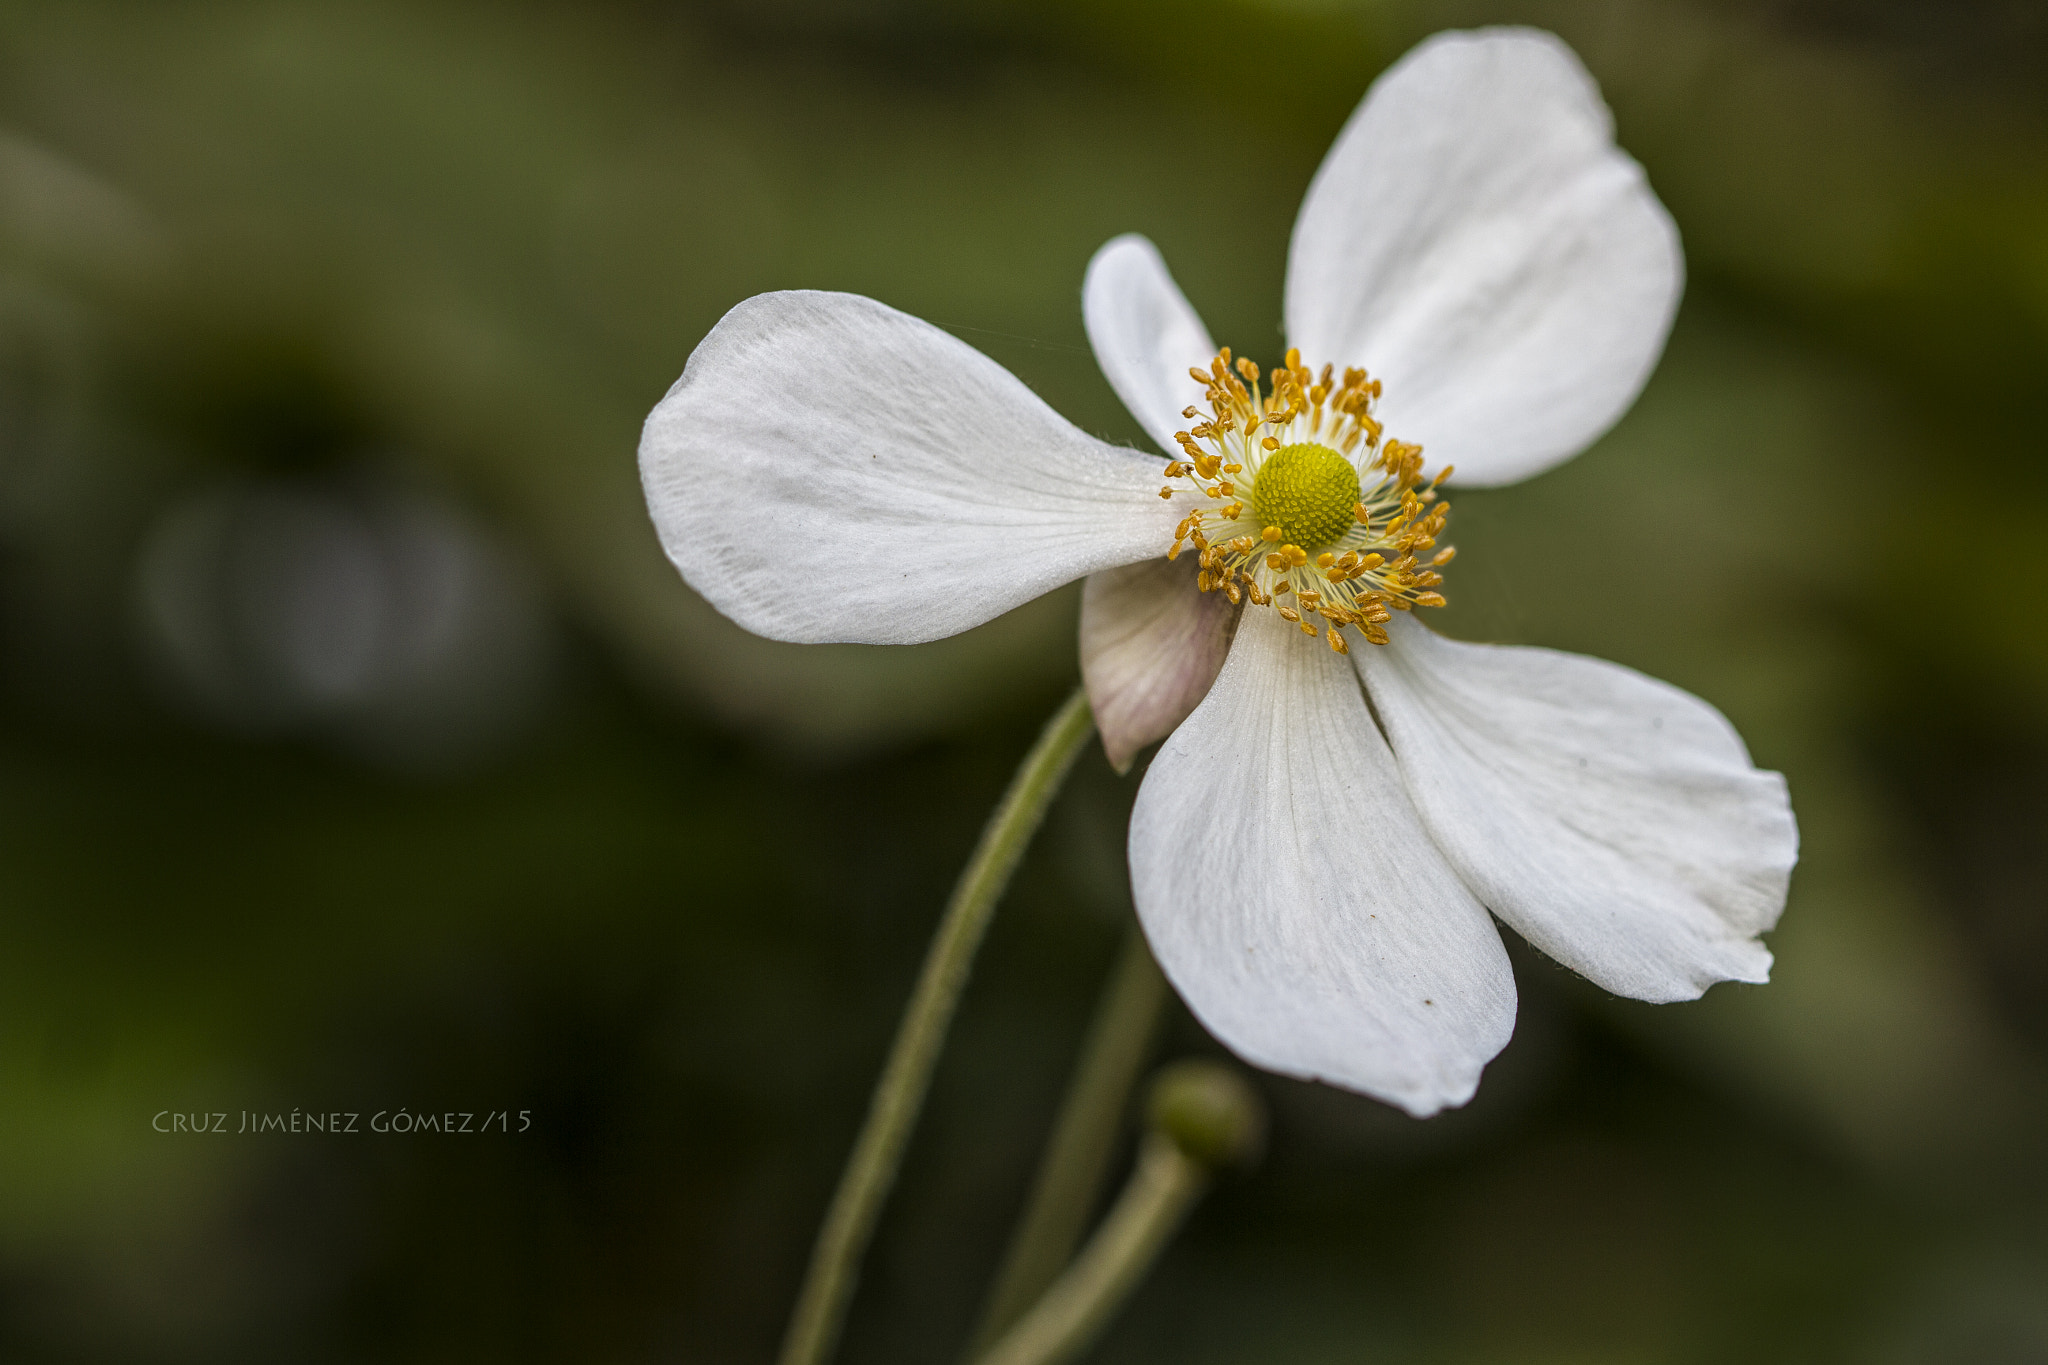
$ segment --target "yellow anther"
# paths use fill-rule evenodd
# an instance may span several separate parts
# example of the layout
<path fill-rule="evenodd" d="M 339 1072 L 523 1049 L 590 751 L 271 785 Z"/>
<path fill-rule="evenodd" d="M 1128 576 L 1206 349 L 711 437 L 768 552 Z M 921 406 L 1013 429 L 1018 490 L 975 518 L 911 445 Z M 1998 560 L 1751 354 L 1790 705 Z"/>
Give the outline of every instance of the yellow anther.
<path fill-rule="evenodd" d="M 1199 550 L 1198 588 L 1227 594 L 1232 603 L 1273 607 L 1309 636 L 1324 634 L 1333 652 L 1348 652 L 1343 629 L 1358 628 L 1372 643 L 1385 644 L 1392 611 L 1442 604 L 1439 569 L 1455 552 L 1436 548 L 1448 513 L 1433 492 L 1450 471 L 1424 482 L 1421 446 L 1386 438 L 1373 410 L 1382 386 L 1362 369 L 1307 368 L 1296 349 L 1269 373 L 1222 347 L 1204 369 L 1190 369 L 1207 404 L 1182 410 L 1189 428 L 1175 433 L 1181 456 L 1167 463 L 1164 494 L 1199 491 L 1205 503 L 1182 520 L 1168 555 L 1176 558 L 1187 541 Z M 1213 546 L 1204 534 L 1205 526 L 1220 537 Z M 1256 474 L 1243 473 L 1256 458 Z"/>
<path fill-rule="evenodd" d="M 1432 563 L 1439 566 L 1447 564 L 1454 558 L 1457 552 L 1455 547 L 1448 547 L 1437 552 L 1432 559 Z"/>
<path fill-rule="evenodd" d="M 1171 499 L 1173 490 L 1169 487 L 1162 487 L 1159 494 L 1162 499 Z"/>

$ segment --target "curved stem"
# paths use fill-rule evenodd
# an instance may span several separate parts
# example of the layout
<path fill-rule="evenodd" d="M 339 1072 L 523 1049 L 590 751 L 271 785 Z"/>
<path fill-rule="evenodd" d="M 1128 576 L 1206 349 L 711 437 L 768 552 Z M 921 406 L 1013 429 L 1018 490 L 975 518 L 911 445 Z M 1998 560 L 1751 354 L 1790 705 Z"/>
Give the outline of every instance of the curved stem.
<path fill-rule="evenodd" d="M 1148 1133 L 1139 1163 L 1123 1193 L 1083 1252 L 1036 1303 L 975 1365 L 1053 1365 L 1068 1360 L 1089 1345 L 1146 1272 L 1208 1184 L 1208 1169 L 1185 1153 L 1165 1134 Z"/>
<path fill-rule="evenodd" d="M 929 1086 L 932 1071 L 994 907 L 1094 724 L 1085 691 L 1078 689 L 1046 726 L 990 819 L 942 917 L 873 1096 L 868 1113 L 821 1229 L 780 1356 L 781 1365 L 822 1365 L 834 1347 L 857 1280 L 858 1268 Z"/>
<path fill-rule="evenodd" d="M 1067 1266 L 1097 1204 L 1134 1087 L 1150 1051 L 1169 989 L 1135 920 L 1109 976 L 1036 1177 L 1031 1197 L 1012 1240 L 968 1358 L 978 1356 L 1020 1317 Z"/>

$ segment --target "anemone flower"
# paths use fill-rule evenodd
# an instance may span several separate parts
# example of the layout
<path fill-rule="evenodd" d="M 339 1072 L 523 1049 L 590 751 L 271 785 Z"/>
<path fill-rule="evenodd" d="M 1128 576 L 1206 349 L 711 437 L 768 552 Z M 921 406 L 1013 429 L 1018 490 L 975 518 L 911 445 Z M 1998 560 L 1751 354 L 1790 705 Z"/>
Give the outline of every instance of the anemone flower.
<path fill-rule="evenodd" d="M 647 497 L 666 552 L 695 590 L 748 630 L 789 642 L 919 643 L 962 631 L 1082 576 L 1082 670 L 1112 763 L 1164 737 L 1138 794 L 1128 839 L 1135 904 L 1161 966 L 1203 1024 L 1253 1064 L 1366 1092 L 1422 1116 L 1466 1101 L 1512 1031 L 1517 995 L 1495 916 L 1542 951 L 1612 992 L 1652 1002 L 1695 998 L 1717 980 L 1763 981 L 1798 842 L 1783 778 L 1754 768 L 1736 731 L 1707 702 L 1618 665 L 1548 650 L 1455 643 L 1415 619 L 1444 601 L 1446 487 L 1506 485 L 1561 463 L 1601 435 L 1632 402 L 1660 355 L 1683 282 L 1678 234 L 1635 163 L 1617 148 L 1599 91 L 1565 44 L 1537 31 L 1499 29 L 1432 37 L 1378 79 L 1314 176 L 1292 233 L 1284 300 L 1289 352 L 1270 372 L 1216 347 L 1149 241 L 1114 239 L 1091 262 L 1082 292 L 1087 330 L 1106 377 L 1169 460 L 1102 443 L 1065 422 L 1004 369 L 944 331 L 861 296 L 799 290 L 749 298 L 711 330 L 647 423 L 640 454 Z"/>

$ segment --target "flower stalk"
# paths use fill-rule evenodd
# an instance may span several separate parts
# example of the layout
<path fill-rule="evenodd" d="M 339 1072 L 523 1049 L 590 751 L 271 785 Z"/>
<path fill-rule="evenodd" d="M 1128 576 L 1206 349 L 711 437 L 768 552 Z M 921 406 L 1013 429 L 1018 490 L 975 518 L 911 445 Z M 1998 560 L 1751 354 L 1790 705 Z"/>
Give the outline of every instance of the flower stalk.
<path fill-rule="evenodd" d="M 944 912 L 872 1097 L 868 1113 L 821 1228 L 780 1355 L 780 1365 L 823 1365 L 835 1346 L 877 1218 L 897 1175 L 903 1152 L 929 1088 L 932 1072 L 992 913 L 1054 797 L 1094 727 L 1085 691 L 1078 688 L 1048 723 L 989 820 Z"/>
<path fill-rule="evenodd" d="M 1167 1068 L 1154 1083 L 1149 1106 L 1150 1120 L 1133 1175 L 1105 1220 L 1077 1259 L 975 1365 L 1055 1365 L 1072 1359 L 1090 1345 L 1139 1283 L 1220 1168 L 1253 1160 L 1263 1143 L 1264 1109 L 1254 1092 L 1233 1069 L 1213 1062 L 1191 1060 Z"/>
<path fill-rule="evenodd" d="M 1134 921 L 1107 981 L 1021 1218 L 992 1291 L 970 1357 L 984 1351 L 1039 1298 L 1071 1260 L 1099 1198 L 1125 1117 L 1130 1095 L 1152 1046 L 1169 988 Z"/>
<path fill-rule="evenodd" d="M 1088 1248 L 1035 1306 L 975 1365 L 1049 1365 L 1070 1359 L 1093 1340 L 1137 1284 L 1209 1183 L 1209 1172 L 1162 1135 L 1148 1135 L 1133 1176 Z"/>

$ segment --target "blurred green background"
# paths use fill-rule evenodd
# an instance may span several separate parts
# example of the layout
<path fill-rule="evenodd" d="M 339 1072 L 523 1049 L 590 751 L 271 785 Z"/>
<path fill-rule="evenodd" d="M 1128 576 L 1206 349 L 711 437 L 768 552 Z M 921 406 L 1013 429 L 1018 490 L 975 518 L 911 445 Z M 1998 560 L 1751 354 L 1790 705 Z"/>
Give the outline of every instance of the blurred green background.
<path fill-rule="evenodd" d="M 1075 676 L 1071 589 L 962 638 L 913 650 L 784 647 L 748 638 L 697 601 L 660 558 L 636 489 L 636 428 L 720 312 L 757 290 L 814 286 L 869 293 L 980 345 L 1085 428 L 1141 442 L 1087 354 L 1077 290 L 1089 253 L 1121 230 L 1152 235 L 1221 342 L 1272 360 L 1288 225 L 1322 150 L 1378 69 L 1435 28 L 1505 20 L 1553 27 L 1586 59 L 1686 239 L 1690 287 L 1664 363 L 1625 422 L 1584 457 L 1521 488 L 1458 497 L 1451 631 L 1618 658 L 1714 700 L 1791 785 L 1805 841 L 1771 983 L 1660 1009 L 1612 999 L 1518 947 L 1519 1030 L 1468 1109 L 1420 1125 L 1359 1097 L 1262 1077 L 1276 1120 L 1268 1160 L 1205 1204 L 1097 1354 L 1127 1362 L 2048 1362 L 2048 16 L 1994 0 L 1591 0 L 1499 5 L 1360 0 L 717 0 L 713 3 L 62 3 L 0 6 L 0 1357 L 10 1361 L 766 1360 L 938 905 L 1012 765 Z M 1086 758 L 998 920 L 854 1312 L 846 1363 L 952 1360 L 969 1330 L 1128 908 L 1120 844 L 1134 786 Z M 532 1111 L 524 1134 L 158 1134 L 158 1113 L 398 1110 Z M 1168 1052 L 1214 1047 L 1180 1014 Z"/>

